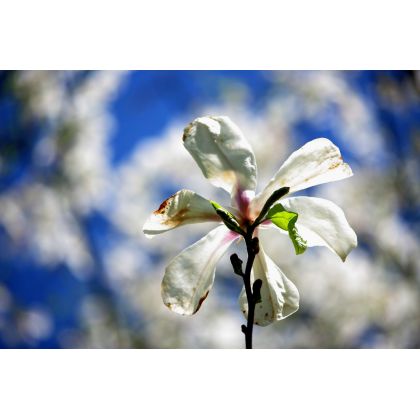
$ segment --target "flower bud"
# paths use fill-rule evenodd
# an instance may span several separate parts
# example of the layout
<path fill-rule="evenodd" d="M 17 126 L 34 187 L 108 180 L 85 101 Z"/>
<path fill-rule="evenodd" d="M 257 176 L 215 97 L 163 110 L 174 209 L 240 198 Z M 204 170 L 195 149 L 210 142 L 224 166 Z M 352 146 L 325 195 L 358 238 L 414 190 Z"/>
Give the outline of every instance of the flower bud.
<path fill-rule="evenodd" d="M 254 254 L 257 255 L 259 252 L 259 241 L 258 237 L 253 237 L 251 241 L 251 248 Z"/>
<path fill-rule="evenodd" d="M 261 302 L 261 294 L 262 280 L 260 279 L 258 279 L 254 281 L 253 286 L 253 299 L 255 304 Z"/>
<path fill-rule="evenodd" d="M 264 205 L 259 215 L 253 224 L 257 225 L 262 222 L 267 213 L 273 204 L 288 193 L 290 189 L 289 187 L 283 187 L 274 191 L 270 197 L 268 199 Z"/>
<path fill-rule="evenodd" d="M 243 276 L 243 272 L 242 267 L 243 261 L 239 258 L 237 254 L 235 253 L 230 256 L 230 260 L 233 267 L 234 273 L 240 276 Z"/>
<path fill-rule="evenodd" d="M 244 232 L 240 226 L 239 222 L 236 219 L 234 215 L 225 209 L 217 203 L 211 200 L 210 201 L 217 214 L 222 220 L 226 227 L 231 230 L 241 235 L 244 235 Z"/>

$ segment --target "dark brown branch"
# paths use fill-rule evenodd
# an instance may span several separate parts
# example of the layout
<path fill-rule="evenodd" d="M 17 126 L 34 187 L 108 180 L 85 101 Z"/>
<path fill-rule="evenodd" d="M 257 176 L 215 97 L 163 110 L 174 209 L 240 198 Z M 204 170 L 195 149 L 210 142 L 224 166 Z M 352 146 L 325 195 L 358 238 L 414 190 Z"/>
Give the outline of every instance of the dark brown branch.
<path fill-rule="evenodd" d="M 255 280 L 253 289 L 251 286 L 251 274 L 252 268 L 255 258 L 259 251 L 259 242 L 257 237 L 253 237 L 253 233 L 255 229 L 254 225 L 249 227 L 244 237 L 248 256 L 246 264 L 245 272 L 242 271 L 242 262 L 236 254 L 231 255 L 231 262 L 235 273 L 243 278 L 245 289 L 248 305 L 248 310 L 247 325 L 242 325 L 241 329 L 245 336 L 245 341 L 246 349 L 252 349 L 252 343 L 254 319 L 255 307 L 256 303 L 260 298 L 261 279 Z"/>

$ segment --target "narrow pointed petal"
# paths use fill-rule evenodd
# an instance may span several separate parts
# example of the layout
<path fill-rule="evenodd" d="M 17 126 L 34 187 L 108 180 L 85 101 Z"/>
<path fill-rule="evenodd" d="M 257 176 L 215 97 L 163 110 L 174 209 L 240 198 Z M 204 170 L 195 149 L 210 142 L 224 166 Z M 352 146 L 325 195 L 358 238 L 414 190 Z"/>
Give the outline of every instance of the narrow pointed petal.
<path fill-rule="evenodd" d="M 298 310 L 299 306 L 299 293 L 296 287 L 285 275 L 280 269 L 265 253 L 260 244 L 260 251 L 256 257 L 253 268 L 252 285 L 256 279 L 262 279 L 261 296 L 261 302 L 256 304 L 254 318 L 254 323 L 260 326 L 266 326 L 275 321 L 281 320 L 289 316 Z M 244 287 L 241 292 L 239 300 L 242 311 L 246 318 L 248 315 L 248 304 Z"/>
<path fill-rule="evenodd" d="M 184 315 L 191 315 L 197 312 L 210 291 L 214 281 L 216 265 L 228 248 L 240 236 L 229 230 L 224 226 L 219 226 L 211 231 L 204 237 L 183 251 L 170 262 L 166 269 L 162 284 L 161 292 L 163 301 L 168 308 L 177 313 Z"/>
<path fill-rule="evenodd" d="M 318 198 L 301 196 L 285 199 L 280 202 L 286 210 L 296 212 L 298 215 L 296 226 L 300 234 L 307 242 L 307 246 L 326 246 L 338 255 L 344 261 L 353 248 L 357 247 L 357 238 L 356 234 L 349 224 L 341 208 L 329 200 Z"/>
<path fill-rule="evenodd" d="M 289 193 L 295 192 L 309 187 L 329 182 L 336 181 L 347 178 L 353 175 L 352 171 L 349 165 L 343 162 L 339 148 L 333 144 L 330 140 L 323 138 L 319 138 L 309 142 L 290 155 L 262 192 L 256 196 L 251 205 L 254 212 L 258 212 L 262 207 L 266 201 L 276 189 L 283 187 L 290 187 Z"/>
<path fill-rule="evenodd" d="M 202 171 L 205 177 L 215 186 L 223 188 L 233 196 L 240 192 L 251 190 L 254 191 L 256 187 L 256 179 L 257 173 L 255 157 L 250 145 L 238 127 L 227 116 L 220 116 L 216 117 L 202 117 L 195 120 L 185 128 L 183 139 L 185 148 L 188 150 Z"/>
<path fill-rule="evenodd" d="M 164 201 L 157 210 L 152 213 L 143 226 L 143 232 L 148 238 L 167 231 L 182 225 L 194 223 L 209 222 L 209 221 L 218 222 L 220 221 L 211 204 L 208 200 L 190 190 L 182 189 Z"/>

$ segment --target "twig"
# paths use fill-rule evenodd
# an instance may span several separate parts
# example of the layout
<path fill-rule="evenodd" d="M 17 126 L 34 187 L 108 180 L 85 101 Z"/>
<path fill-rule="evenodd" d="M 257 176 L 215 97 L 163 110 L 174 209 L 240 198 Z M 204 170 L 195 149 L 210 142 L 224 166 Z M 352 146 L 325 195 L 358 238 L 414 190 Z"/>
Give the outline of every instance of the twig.
<path fill-rule="evenodd" d="M 253 237 L 255 226 L 253 225 L 248 228 L 244 237 L 246 245 L 248 257 L 246 265 L 245 272 L 242 271 L 242 262 L 236 254 L 231 255 L 231 260 L 235 273 L 243 278 L 245 289 L 248 305 L 248 310 L 247 325 L 242 325 L 241 329 L 245 336 L 245 341 L 246 349 L 252 349 L 252 343 L 255 307 L 256 303 L 260 300 L 260 292 L 262 281 L 258 278 L 254 283 L 252 288 L 251 285 L 251 274 L 252 268 L 255 258 L 259 251 L 259 242 L 257 237 Z"/>

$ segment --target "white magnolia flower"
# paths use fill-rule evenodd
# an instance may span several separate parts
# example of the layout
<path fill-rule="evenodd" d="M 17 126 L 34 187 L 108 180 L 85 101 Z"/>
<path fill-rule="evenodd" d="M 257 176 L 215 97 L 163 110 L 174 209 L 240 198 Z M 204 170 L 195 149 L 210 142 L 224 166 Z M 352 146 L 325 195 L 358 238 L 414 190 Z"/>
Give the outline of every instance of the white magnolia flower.
<path fill-rule="evenodd" d="M 227 116 L 198 118 L 185 128 L 183 138 L 184 146 L 191 154 L 207 179 L 215 186 L 222 188 L 231 194 L 232 206 L 229 210 L 243 228 L 255 221 L 272 193 L 283 187 L 288 187 L 290 193 L 323 183 L 340 180 L 352 176 L 351 168 L 343 161 L 338 148 L 329 140 L 322 138 L 311 141 L 293 153 L 280 168 L 262 192 L 255 196 L 257 173 L 255 157 L 250 146 L 239 129 Z M 211 202 L 192 191 L 182 189 L 163 202 L 144 224 L 143 231 L 149 237 L 186 224 L 212 221 L 219 224 L 204 237 L 184 250 L 170 262 L 166 269 L 162 283 L 162 297 L 166 306 L 181 315 L 191 315 L 197 312 L 212 287 L 217 263 L 232 243 L 243 237 L 222 224 Z M 271 227 L 290 235 L 297 253 L 303 252 L 307 247 L 323 245 L 339 255 L 343 262 L 349 253 L 357 244 L 356 234 L 349 225 L 342 210 L 336 204 L 324 199 L 300 196 L 276 201 L 262 221 L 260 226 Z M 260 242 L 260 250 L 255 259 L 251 281 L 262 279 L 261 302 L 256 305 L 254 323 L 264 326 L 274 321 L 283 319 L 295 312 L 299 306 L 299 293 L 295 286 L 267 255 Z M 247 315 L 248 306 L 244 288 L 239 299 L 242 311 Z"/>

